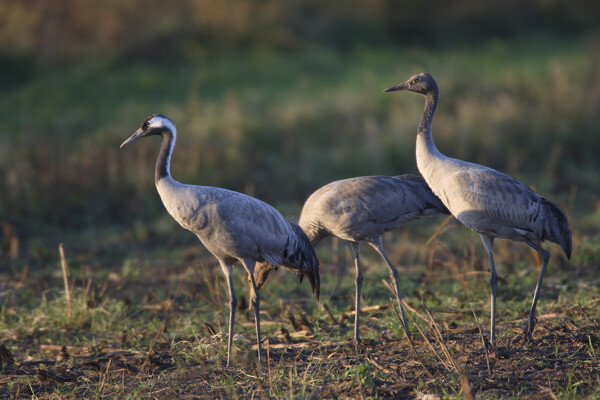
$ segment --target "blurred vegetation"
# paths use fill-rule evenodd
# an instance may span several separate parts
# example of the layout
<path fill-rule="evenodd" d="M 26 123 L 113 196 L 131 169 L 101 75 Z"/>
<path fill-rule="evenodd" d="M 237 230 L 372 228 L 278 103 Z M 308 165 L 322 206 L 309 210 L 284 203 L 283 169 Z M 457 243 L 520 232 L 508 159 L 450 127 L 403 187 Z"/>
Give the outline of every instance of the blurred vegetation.
<path fill-rule="evenodd" d="M 383 94 L 381 90 L 425 69 L 436 77 L 443 93 L 434 124 L 436 142 L 444 154 L 486 164 L 515 176 L 567 209 L 576 229 L 597 231 L 600 214 L 597 150 L 600 146 L 600 127 L 596 121 L 600 104 L 600 41 L 597 30 L 600 8 L 595 1 L 461 1 L 457 3 L 383 0 L 318 2 L 313 0 L 220 1 L 188 0 L 171 4 L 150 0 L 94 2 L 71 0 L 57 2 L 0 0 L 0 221 L 8 222 L 23 242 L 37 236 L 75 234 L 85 229 L 159 224 L 167 217 L 153 187 L 153 168 L 159 140 L 147 139 L 121 151 L 118 147 L 150 113 L 162 113 L 172 117 L 180 130 L 172 164 L 173 176 L 182 182 L 226 187 L 260 197 L 294 218 L 307 195 L 329 181 L 355 175 L 417 173 L 414 157 L 414 137 L 424 99 L 409 93 Z"/>
<path fill-rule="evenodd" d="M 553 245 L 552 273 L 547 275 L 539 313 L 557 313 L 557 320 L 585 325 L 575 303 L 591 323 L 597 319 L 600 206 L 600 125 L 597 118 L 600 107 L 600 4 L 591 0 L 476 1 L 312 0 L 184 0 L 168 3 L 156 1 L 0 0 L 0 322 L 2 337 L 22 360 L 30 353 L 42 360 L 38 343 L 96 344 L 105 341 L 127 348 L 152 346 L 164 321 L 170 321 L 164 340 L 191 363 L 225 351 L 224 341 L 197 339 L 203 322 L 209 322 L 222 332 L 227 314 L 223 278 L 195 237 L 182 231 L 164 210 L 152 181 L 159 140 L 150 137 L 122 150 L 118 146 L 152 113 L 165 113 L 176 122 L 179 134 L 172 164 L 173 177 L 186 183 L 224 187 L 253 195 L 272 204 L 293 220 L 307 196 L 328 181 L 358 175 L 418 173 L 414 156 L 415 134 L 425 100 L 414 93 L 381 93 L 384 89 L 424 70 L 434 74 L 443 93 L 434 124 L 436 144 L 444 154 L 491 166 L 514 176 L 563 207 L 570 217 L 575 249 L 568 263 Z M 413 222 L 407 229 L 386 235 L 389 256 L 403 271 L 402 290 L 415 305 L 423 301 L 436 308 L 446 324 L 471 324 L 472 309 L 488 324 L 488 261 L 475 233 L 435 218 Z M 523 245 L 501 240 L 495 248 L 502 278 L 499 294 L 500 337 L 506 339 L 528 305 L 536 277 L 533 255 Z M 303 309 L 315 322 L 317 338 L 340 340 L 351 336 L 351 322 L 337 333 L 305 287 L 283 273 L 274 275 L 263 291 L 265 319 L 285 320 L 286 311 Z M 347 311 L 353 297 L 352 262 L 332 239 L 317 249 L 322 265 L 322 298 L 337 315 Z M 388 277 L 377 255 L 366 250 L 365 304 L 387 304 L 389 294 L 377 282 Z M 73 320 L 67 321 L 56 245 L 65 241 L 73 283 Z M 240 301 L 237 332 L 252 339 L 253 322 L 241 300 L 248 297 L 246 275 L 236 268 L 235 279 Z M 382 326 L 399 337 L 399 326 L 390 312 L 382 318 L 364 318 L 365 338 L 382 338 Z M 353 365 L 346 379 L 356 375 L 367 388 L 375 371 L 366 363 Z M 276 336 L 274 325 L 263 324 L 265 334 Z M 573 393 L 582 380 L 565 390 L 565 399 Z"/>
<path fill-rule="evenodd" d="M 169 56 L 184 56 L 194 49 L 235 49 L 258 46 L 264 46 L 287 50 L 295 50 L 314 43 L 335 48 L 352 48 L 358 44 L 397 44 L 454 45 L 458 42 L 475 43 L 493 37 L 515 37 L 533 32 L 553 32 L 559 34 L 579 34 L 595 28 L 600 17 L 600 8 L 595 1 L 537 0 L 526 2 L 515 0 L 494 0 L 483 3 L 476 0 L 461 0 L 450 5 L 442 0 L 431 0 L 425 4 L 418 0 L 395 1 L 391 0 L 332 0 L 325 2 L 314 0 L 223 0 L 217 3 L 209 0 L 184 0 L 169 4 L 155 0 L 106 1 L 94 3 L 84 0 L 66 0 L 56 3 L 39 0 L 20 1 L 2 0 L 0 4 L 0 46 L 11 50 L 57 60 L 91 54 L 120 54 L 125 57 L 147 56 L 156 60 L 163 59 L 165 50 Z"/>

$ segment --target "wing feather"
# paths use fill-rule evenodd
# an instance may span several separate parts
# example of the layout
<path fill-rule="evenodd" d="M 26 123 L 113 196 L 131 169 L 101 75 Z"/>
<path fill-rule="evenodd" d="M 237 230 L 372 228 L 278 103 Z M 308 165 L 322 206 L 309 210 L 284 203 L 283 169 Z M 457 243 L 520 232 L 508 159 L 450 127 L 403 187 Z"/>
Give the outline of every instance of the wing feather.
<path fill-rule="evenodd" d="M 332 235 L 348 240 L 358 241 L 377 236 L 387 231 L 398 228 L 407 222 L 421 216 L 448 211 L 431 191 L 423 179 L 415 176 L 402 175 L 397 177 L 381 176 L 368 176 L 352 178 L 333 182 L 324 186 L 312 194 L 305 204 L 300 220 L 300 225 L 308 231 L 316 226 Z"/>
<path fill-rule="evenodd" d="M 570 233 L 564 212 L 557 206 L 538 195 L 530 188 L 521 182 L 505 174 L 487 167 L 469 164 L 467 168 L 460 169 L 453 175 L 454 183 L 447 186 L 442 196 L 452 213 L 465 225 L 476 231 L 514 240 L 522 240 L 526 239 L 538 242 L 548 240 L 559 243 L 568 252 L 570 240 Z"/>

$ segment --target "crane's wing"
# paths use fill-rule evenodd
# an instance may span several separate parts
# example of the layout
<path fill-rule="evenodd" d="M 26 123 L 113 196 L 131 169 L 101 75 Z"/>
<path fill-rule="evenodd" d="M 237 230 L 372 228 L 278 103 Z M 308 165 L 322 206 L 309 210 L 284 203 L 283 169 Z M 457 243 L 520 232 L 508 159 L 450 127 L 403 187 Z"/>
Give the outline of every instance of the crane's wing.
<path fill-rule="evenodd" d="M 307 276 L 314 293 L 319 297 L 320 290 L 319 263 L 313 247 L 303 231 L 299 226 L 288 221 L 274 208 L 258 199 L 235 192 L 223 190 L 214 191 L 212 203 L 203 208 L 207 218 L 211 221 L 202 232 L 196 232 L 209 251 L 216 255 L 222 255 L 235 258 L 250 258 L 259 262 L 263 261 L 276 266 L 282 266 L 298 273 L 299 277 Z M 269 269 L 264 269 L 263 283 L 268 278 Z"/>
<path fill-rule="evenodd" d="M 214 233 L 219 235 L 218 240 L 232 252 L 240 257 L 248 257 L 257 260 L 263 259 L 276 265 L 281 264 L 285 258 L 283 254 L 290 236 L 293 232 L 289 222 L 277 211 L 269 205 L 257 199 L 234 192 L 228 196 L 221 199 L 216 206 L 210 219 L 219 227 Z"/>
<path fill-rule="evenodd" d="M 548 240 L 558 243 L 569 255 L 571 246 L 571 235 L 566 216 L 562 210 L 553 203 L 541 197 L 528 187 L 519 181 L 505 174 L 487 167 L 473 165 L 458 171 L 453 178 L 453 184 L 447 185 L 442 198 L 450 203 L 449 208 L 460 221 L 467 226 L 481 233 L 490 233 L 500 237 L 518 240 L 528 239 L 536 242 Z"/>
<path fill-rule="evenodd" d="M 423 180 L 417 177 L 366 176 L 336 181 L 323 187 L 311 195 L 305 204 L 300 221 L 302 226 L 309 226 L 314 225 L 316 221 L 334 235 L 347 240 L 361 240 L 380 235 L 389 230 L 397 228 L 409 221 L 418 217 L 447 211 L 441 202 L 436 198 Z"/>

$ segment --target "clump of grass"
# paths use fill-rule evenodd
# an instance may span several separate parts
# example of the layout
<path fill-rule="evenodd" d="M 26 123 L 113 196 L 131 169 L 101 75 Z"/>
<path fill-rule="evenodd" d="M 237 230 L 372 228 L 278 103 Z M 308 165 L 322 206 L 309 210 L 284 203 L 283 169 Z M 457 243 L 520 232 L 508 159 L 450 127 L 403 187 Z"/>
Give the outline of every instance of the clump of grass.
<path fill-rule="evenodd" d="M 126 324 L 128 307 L 123 302 L 110 299 L 105 299 L 94 307 L 90 307 L 88 303 L 89 300 L 82 289 L 76 288 L 72 293 L 71 304 L 72 314 L 70 318 L 67 313 L 67 300 L 62 296 L 53 296 L 51 292 L 44 295 L 38 305 L 18 315 L 6 315 L 4 321 L 7 327 L 21 327 L 31 331 L 43 329 L 51 330 L 58 330 L 69 329 L 76 330 L 80 329 L 111 332 L 122 327 Z"/>

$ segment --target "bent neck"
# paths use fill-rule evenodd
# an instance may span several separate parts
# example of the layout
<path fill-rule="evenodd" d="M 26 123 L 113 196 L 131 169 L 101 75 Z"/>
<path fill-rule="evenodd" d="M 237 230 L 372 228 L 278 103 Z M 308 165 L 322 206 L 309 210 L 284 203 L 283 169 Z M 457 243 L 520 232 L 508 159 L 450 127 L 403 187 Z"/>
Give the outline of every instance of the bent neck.
<path fill-rule="evenodd" d="M 302 220 L 302 215 L 299 223 L 300 227 L 305 233 L 311 244 L 315 247 L 322 241 L 325 237 L 330 236 L 323 228 L 320 224 L 313 221 L 306 222 Z"/>
<path fill-rule="evenodd" d="M 170 161 L 175 142 L 175 135 L 171 131 L 167 130 L 162 133 L 162 142 L 159 154 L 156 165 L 155 174 L 155 184 L 157 184 L 160 180 L 170 176 Z"/>

